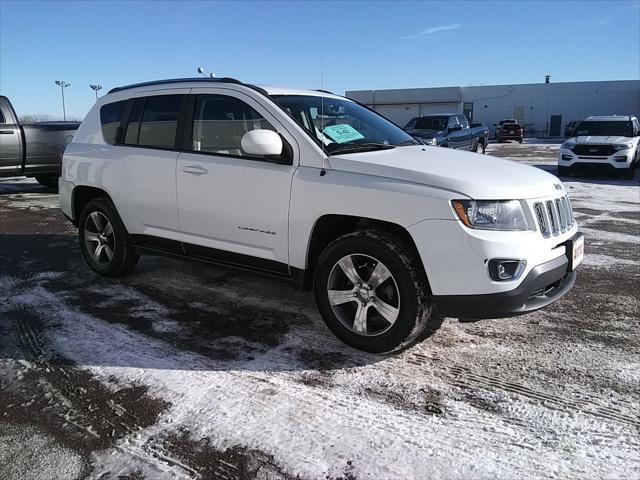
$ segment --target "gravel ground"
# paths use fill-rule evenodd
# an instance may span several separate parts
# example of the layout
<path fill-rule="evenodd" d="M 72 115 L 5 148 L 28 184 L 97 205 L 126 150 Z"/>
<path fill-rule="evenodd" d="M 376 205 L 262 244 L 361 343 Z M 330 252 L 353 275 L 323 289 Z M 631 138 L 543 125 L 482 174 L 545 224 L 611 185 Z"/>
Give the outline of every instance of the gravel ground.
<path fill-rule="evenodd" d="M 566 297 L 543 311 L 516 318 L 467 323 L 436 317 L 432 330 L 418 343 L 396 356 L 376 356 L 353 351 L 332 337 L 317 314 L 311 294 L 298 292 L 284 283 L 245 273 L 146 256 L 132 275 L 122 280 L 99 279 L 81 261 L 75 229 L 60 215 L 56 194 L 24 179 L 0 180 L 0 479 L 227 479 L 590 478 L 638 478 L 640 474 L 640 366 L 639 362 L 640 182 L 593 175 L 565 179 L 586 243 L 586 257 L 573 290 Z M 490 144 L 488 153 L 553 171 L 557 143 Z"/>

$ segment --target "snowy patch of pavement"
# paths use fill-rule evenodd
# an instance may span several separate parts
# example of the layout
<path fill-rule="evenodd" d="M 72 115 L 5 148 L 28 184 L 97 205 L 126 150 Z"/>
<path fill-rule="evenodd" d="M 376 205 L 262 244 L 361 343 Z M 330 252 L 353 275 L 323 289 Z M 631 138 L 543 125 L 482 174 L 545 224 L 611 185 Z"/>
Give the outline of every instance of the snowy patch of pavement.
<path fill-rule="evenodd" d="M 640 475 L 640 395 L 637 389 L 640 378 L 638 325 L 640 248 L 633 228 L 638 224 L 639 182 L 574 177 L 566 180 L 578 220 L 588 228 L 587 256 L 573 291 L 547 309 L 523 317 L 467 323 L 437 317 L 421 342 L 394 356 L 369 355 L 349 349 L 332 337 L 320 320 L 310 294 L 293 291 L 288 285 L 253 275 L 159 258 L 144 258 L 132 276 L 116 281 L 96 278 L 81 261 L 76 239 L 52 210 L 14 209 L 0 196 L 0 207 L 11 213 L 0 234 L 0 478 L 11 480 L 30 476 L 25 460 L 43 445 L 56 458 L 77 466 L 76 477 L 135 479 L 191 478 L 268 479 L 315 478 L 349 479 L 362 478 L 628 478 Z M 2 471 L 4 431 L 7 439 L 37 431 L 43 440 L 16 453 L 24 468 Z M 35 232 L 22 224 L 40 222 L 47 231 Z M 532 146 L 506 144 L 491 146 L 524 149 Z"/>

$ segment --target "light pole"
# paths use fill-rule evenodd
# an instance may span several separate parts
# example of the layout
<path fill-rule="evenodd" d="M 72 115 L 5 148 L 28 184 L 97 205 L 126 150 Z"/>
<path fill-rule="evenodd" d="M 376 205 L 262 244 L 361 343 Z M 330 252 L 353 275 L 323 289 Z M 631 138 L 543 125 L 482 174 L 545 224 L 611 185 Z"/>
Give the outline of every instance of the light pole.
<path fill-rule="evenodd" d="M 94 84 L 90 85 L 90 88 L 95 91 L 96 101 L 98 98 L 98 91 L 102 89 L 102 86 L 98 84 Z"/>
<path fill-rule="evenodd" d="M 66 81 L 61 81 L 57 80 L 56 82 L 55 80 L 55 84 L 61 87 L 62 96 L 63 112 L 63 118 L 65 122 L 66 120 L 66 113 L 64 95 L 64 88 L 69 87 L 71 84 L 64 82 Z"/>

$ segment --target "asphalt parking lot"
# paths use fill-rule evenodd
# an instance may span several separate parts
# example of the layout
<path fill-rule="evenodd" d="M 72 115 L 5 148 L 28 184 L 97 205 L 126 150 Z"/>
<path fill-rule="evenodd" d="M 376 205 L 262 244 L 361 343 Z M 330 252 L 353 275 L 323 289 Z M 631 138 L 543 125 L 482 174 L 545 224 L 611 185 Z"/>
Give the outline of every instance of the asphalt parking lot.
<path fill-rule="evenodd" d="M 312 296 L 265 277 L 161 258 L 144 257 L 132 275 L 122 280 L 99 279 L 82 261 L 74 228 L 60 213 L 56 194 L 26 179 L 0 180 L 0 479 L 236 479 L 581 478 L 638 478 L 640 474 L 640 288 L 640 170 L 634 180 L 622 180 L 595 172 L 564 179 L 582 232 L 586 235 L 586 256 L 573 291 L 549 308 L 523 317 L 466 323 L 450 318 L 436 318 L 430 331 L 417 344 L 395 356 L 367 355 L 344 346 L 328 332 L 316 311 Z M 489 145 L 487 153 L 554 171 L 558 144 L 530 142 Z"/>

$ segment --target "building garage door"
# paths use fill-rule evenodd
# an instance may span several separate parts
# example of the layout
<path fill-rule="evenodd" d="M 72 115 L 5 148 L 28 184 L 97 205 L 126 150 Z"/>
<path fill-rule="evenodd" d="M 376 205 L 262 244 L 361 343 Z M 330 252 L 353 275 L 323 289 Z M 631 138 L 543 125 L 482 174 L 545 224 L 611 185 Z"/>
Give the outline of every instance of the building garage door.
<path fill-rule="evenodd" d="M 420 104 L 419 113 L 421 115 L 439 114 L 448 113 L 458 113 L 459 103 L 425 103 L 424 104 Z"/>
<path fill-rule="evenodd" d="M 399 126 L 403 128 L 409 120 L 419 115 L 419 110 L 418 105 L 407 105 L 399 104 L 397 105 L 377 105 L 374 109 L 379 113 Z"/>

